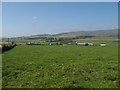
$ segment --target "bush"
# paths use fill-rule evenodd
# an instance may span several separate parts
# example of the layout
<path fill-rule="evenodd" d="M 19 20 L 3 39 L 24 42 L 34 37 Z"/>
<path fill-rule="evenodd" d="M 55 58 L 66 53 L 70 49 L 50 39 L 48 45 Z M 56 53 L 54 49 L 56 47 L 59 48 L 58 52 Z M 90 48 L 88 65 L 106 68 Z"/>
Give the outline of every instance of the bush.
<path fill-rule="evenodd" d="M 8 44 L 10 45 L 3 44 L 2 47 L 2 52 L 8 51 L 9 50 L 15 47 L 16 46 L 18 45 L 16 44 Z"/>

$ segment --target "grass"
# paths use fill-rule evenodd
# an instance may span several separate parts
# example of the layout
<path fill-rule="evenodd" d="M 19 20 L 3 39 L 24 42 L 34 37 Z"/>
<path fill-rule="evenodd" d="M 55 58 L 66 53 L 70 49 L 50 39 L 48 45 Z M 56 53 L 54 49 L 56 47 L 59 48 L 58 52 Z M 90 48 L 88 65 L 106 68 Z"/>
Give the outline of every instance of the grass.
<path fill-rule="evenodd" d="M 2 89 L 2 54 L 0 53 L 0 89 Z M 0 51 L 1 52 L 1 51 Z"/>
<path fill-rule="evenodd" d="M 18 46 L 11 50 L 7 52 L 3 53 L 3 74 L 3 88 L 54 88 L 81 88 L 115 88 L 117 87 L 118 77 L 118 48 L 115 46 L 108 46 L 104 47 L 96 46 L 34 46 L 20 45 L 22 46 Z"/>

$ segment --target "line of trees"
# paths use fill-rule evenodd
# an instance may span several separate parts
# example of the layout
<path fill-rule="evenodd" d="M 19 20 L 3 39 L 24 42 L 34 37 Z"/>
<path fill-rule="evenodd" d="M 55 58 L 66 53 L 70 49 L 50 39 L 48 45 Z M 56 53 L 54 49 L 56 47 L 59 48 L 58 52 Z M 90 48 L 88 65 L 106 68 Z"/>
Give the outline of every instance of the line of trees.
<path fill-rule="evenodd" d="M 2 52 L 4 52 L 10 50 L 16 46 L 18 46 L 13 42 L 12 42 L 8 44 L 2 44 Z"/>

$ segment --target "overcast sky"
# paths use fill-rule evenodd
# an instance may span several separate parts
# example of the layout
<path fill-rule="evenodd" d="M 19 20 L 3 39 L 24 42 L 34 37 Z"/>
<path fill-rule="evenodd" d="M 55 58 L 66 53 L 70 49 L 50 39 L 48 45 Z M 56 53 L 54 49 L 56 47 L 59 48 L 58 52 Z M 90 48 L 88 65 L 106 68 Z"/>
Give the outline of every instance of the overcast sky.
<path fill-rule="evenodd" d="M 62 3 L 58 2 L 54 3 L 56 2 L 45 3 L 41 2 L 32 3 L 34 2 L 26 2 L 28 3 L 23 2 L 15 3 L 11 2 L 11 3 L 4 2 L 2 5 L 2 16 L 3 21 L 2 23 L 3 29 L 2 27 L 3 32 L 3 36 L 6 37 L 22 36 L 40 34 L 54 34 L 64 32 L 76 31 L 93 30 L 98 30 L 107 29 L 116 28 L 118 24 L 118 6 L 117 2 L 102 2 L 104 3 L 97 2 L 99 3 L 92 2 L 88 3 L 88 2 L 83 3 L 83 2 L 70 3 L 70 2 L 65 3 L 65 2 Z"/>

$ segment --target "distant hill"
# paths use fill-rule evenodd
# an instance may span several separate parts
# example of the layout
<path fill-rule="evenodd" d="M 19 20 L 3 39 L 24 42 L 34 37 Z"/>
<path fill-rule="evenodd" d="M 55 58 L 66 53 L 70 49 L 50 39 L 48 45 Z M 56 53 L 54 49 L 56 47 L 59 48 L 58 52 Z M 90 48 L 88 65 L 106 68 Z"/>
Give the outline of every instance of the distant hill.
<path fill-rule="evenodd" d="M 19 41 L 24 40 L 44 40 L 48 38 L 74 38 L 79 37 L 79 38 L 83 37 L 81 38 L 86 37 L 103 37 L 101 36 L 106 37 L 117 37 L 118 35 L 118 30 L 116 29 L 113 29 L 109 30 L 104 30 L 90 31 L 78 31 L 70 32 L 55 34 L 52 35 L 48 34 L 41 34 L 28 36 L 20 37 L 11 38 L 11 40 Z M 8 40 L 7 38 L 3 38 L 3 41 Z"/>
<path fill-rule="evenodd" d="M 118 30 L 117 29 L 113 29 L 111 30 L 105 30 L 91 31 L 78 31 L 74 32 L 62 33 L 54 35 L 54 36 L 59 37 L 69 37 L 82 36 L 97 36 L 95 37 L 100 36 L 107 36 L 107 37 L 111 36 L 109 37 L 113 36 L 117 36 L 118 34 Z"/>

